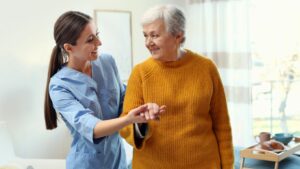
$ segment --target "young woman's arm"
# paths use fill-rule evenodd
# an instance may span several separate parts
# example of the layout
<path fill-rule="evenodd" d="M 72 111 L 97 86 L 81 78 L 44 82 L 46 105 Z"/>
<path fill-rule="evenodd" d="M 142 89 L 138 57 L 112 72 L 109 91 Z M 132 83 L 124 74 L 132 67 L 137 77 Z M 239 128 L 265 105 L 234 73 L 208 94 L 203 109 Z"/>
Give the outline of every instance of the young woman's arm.
<path fill-rule="evenodd" d="M 146 121 L 145 117 L 140 115 L 140 113 L 147 111 L 147 104 L 140 106 L 132 110 L 125 116 L 113 119 L 101 121 L 97 123 L 94 129 L 94 138 L 98 138 L 106 136 L 111 134 L 132 123 L 145 123 Z"/>
<path fill-rule="evenodd" d="M 157 120 L 161 114 L 165 111 L 166 106 L 161 106 L 160 108 L 157 104 L 153 103 L 148 103 L 133 109 L 126 115 L 118 118 L 107 120 L 101 121 L 97 123 L 94 129 L 94 138 L 98 138 L 106 136 L 111 134 L 130 124 L 137 123 L 145 123 L 149 120 Z"/>

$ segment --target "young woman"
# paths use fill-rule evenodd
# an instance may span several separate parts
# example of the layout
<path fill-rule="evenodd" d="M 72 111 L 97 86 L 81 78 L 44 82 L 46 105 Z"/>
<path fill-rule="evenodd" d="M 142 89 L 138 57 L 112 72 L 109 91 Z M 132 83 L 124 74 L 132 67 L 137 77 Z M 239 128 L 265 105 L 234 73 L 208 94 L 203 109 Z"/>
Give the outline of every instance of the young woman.
<path fill-rule="evenodd" d="M 73 140 L 66 164 L 68 169 L 127 169 L 125 153 L 120 136 L 117 131 L 128 124 L 135 123 L 143 123 L 151 119 L 146 117 L 146 115 L 152 114 L 152 119 L 156 119 L 164 111 L 164 107 L 160 107 L 156 104 L 152 103 L 148 103 L 133 109 L 129 111 L 128 115 L 118 118 L 121 111 L 125 89 L 120 80 L 117 68 L 114 60 L 111 55 L 102 54 L 98 57 L 98 48 L 101 44 L 96 27 L 90 16 L 77 11 L 69 11 L 60 16 L 56 22 L 54 28 L 54 36 L 56 44 L 52 52 L 49 66 L 47 83 L 45 97 L 45 120 L 47 129 L 53 129 L 57 127 L 57 112 L 59 112 L 63 120 L 73 136 Z"/>

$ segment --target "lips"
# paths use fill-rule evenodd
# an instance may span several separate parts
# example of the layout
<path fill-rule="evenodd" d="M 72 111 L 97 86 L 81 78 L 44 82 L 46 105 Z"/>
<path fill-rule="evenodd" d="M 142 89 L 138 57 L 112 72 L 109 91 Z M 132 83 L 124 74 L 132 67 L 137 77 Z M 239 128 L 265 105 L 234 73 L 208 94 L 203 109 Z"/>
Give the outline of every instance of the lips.
<path fill-rule="evenodd" d="M 91 51 L 92 54 L 97 54 L 98 52 L 97 48 L 96 51 L 95 49 L 92 53 Z"/>
<path fill-rule="evenodd" d="M 159 51 L 159 48 L 151 48 L 148 50 L 152 53 L 157 53 L 155 52 Z"/>
<path fill-rule="evenodd" d="M 92 58 L 93 57 L 97 57 L 98 56 L 98 52 L 96 51 L 92 52 L 91 53 Z"/>

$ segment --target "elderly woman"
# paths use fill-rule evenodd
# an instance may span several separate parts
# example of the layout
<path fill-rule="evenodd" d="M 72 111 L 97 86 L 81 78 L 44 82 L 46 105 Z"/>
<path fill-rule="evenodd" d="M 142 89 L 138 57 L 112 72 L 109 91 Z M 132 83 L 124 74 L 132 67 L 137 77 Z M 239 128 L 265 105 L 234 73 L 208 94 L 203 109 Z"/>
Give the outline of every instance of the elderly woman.
<path fill-rule="evenodd" d="M 134 169 L 197 169 L 201 168 L 206 169 L 233 169 L 233 151 L 231 129 L 223 86 L 216 67 L 212 61 L 203 56 L 181 47 L 185 39 L 185 17 L 181 10 L 171 5 L 165 5 L 149 9 L 144 15 L 142 19 L 143 32 L 145 39 L 145 44 L 152 56 L 142 63 L 137 65 L 132 72 L 129 80 L 124 103 L 124 116 L 131 109 L 147 102 L 154 102 L 160 105 L 166 105 L 166 112 L 157 120 L 146 123 L 129 125 L 121 130 L 121 136 L 125 138 L 134 148 L 132 167 Z M 152 115 L 150 112 L 144 115 L 151 119 Z"/>

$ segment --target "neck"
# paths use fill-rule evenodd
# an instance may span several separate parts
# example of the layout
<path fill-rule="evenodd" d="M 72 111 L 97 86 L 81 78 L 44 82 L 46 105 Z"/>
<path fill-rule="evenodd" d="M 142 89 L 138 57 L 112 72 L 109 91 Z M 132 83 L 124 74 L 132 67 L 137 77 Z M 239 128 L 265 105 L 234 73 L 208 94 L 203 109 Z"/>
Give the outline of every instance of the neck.
<path fill-rule="evenodd" d="M 73 63 L 71 60 L 67 63 L 67 67 L 68 67 L 83 73 L 86 74 L 91 77 L 92 75 L 92 70 L 91 61 L 87 61 L 81 64 L 77 63 Z"/>
<path fill-rule="evenodd" d="M 87 74 L 88 76 L 92 77 L 92 68 L 91 61 L 87 61 L 83 69 L 83 73 Z"/>
<path fill-rule="evenodd" d="M 174 57 L 164 60 L 163 62 L 169 62 L 176 61 L 182 58 L 186 52 L 183 48 L 179 48 L 174 56 Z"/>
<path fill-rule="evenodd" d="M 177 54 L 178 52 L 177 56 L 177 60 L 181 59 L 184 55 L 186 53 L 185 49 L 181 48 L 180 47 L 178 51 Z"/>

